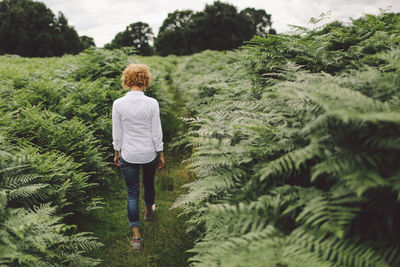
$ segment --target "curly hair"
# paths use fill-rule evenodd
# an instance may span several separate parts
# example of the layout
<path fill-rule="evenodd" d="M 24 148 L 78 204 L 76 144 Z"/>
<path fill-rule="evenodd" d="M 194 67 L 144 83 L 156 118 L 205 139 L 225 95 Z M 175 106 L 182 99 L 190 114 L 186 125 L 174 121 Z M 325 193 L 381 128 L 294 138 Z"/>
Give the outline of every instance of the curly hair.
<path fill-rule="evenodd" d="M 146 65 L 138 64 L 129 64 L 123 72 L 121 79 L 122 81 L 122 85 L 125 89 L 130 88 L 133 86 L 136 86 L 147 89 L 149 87 L 151 79 L 151 75 L 149 69 Z"/>

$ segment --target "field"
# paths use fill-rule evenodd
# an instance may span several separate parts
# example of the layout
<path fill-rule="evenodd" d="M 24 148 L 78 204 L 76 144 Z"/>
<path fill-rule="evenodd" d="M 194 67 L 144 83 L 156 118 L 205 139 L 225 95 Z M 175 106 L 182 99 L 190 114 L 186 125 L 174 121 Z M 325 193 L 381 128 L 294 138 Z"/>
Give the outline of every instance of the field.
<path fill-rule="evenodd" d="M 400 266 L 400 171 L 400 14 L 383 13 L 378 15 L 366 15 L 345 26 L 337 22 L 312 29 L 296 28 L 292 34 L 255 37 L 235 51 L 206 51 L 189 56 L 141 57 L 133 55 L 129 49 L 113 50 L 90 49 L 78 55 L 58 58 L 24 58 L 6 55 L 0 57 L 0 265 L 27 266 L 88 266 L 101 264 L 108 266 L 315 266 Z M 113 101 L 124 94 L 120 84 L 121 72 L 129 62 L 148 64 L 152 73 L 152 84 L 146 94 L 159 100 L 167 155 L 167 168 L 156 175 L 158 214 L 155 222 L 144 226 L 144 249 L 137 254 L 129 249 L 124 192 L 120 171 L 112 166 L 111 107 Z"/>

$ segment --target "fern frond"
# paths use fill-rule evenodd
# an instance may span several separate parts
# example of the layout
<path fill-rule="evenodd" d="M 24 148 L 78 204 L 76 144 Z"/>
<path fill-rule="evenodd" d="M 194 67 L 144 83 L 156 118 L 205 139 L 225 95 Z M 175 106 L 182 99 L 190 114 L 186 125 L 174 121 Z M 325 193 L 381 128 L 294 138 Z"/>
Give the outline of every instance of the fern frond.
<path fill-rule="evenodd" d="M 259 171 L 260 178 L 261 182 L 268 178 L 273 177 L 278 177 L 287 178 L 293 174 L 294 172 L 300 170 L 301 166 L 305 164 L 307 160 L 317 159 L 321 154 L 321 148 L 317 144 L 311 143 L 311 144 L 303 148 L 290 152 L 275 160 L 270 162 L 264 167 Z"/>
<path fill-rule="evenodd" d="M 296 222 L 300 223 L 305 226 L 311 228 L 317 228 L 324 232 L 330 232 L 339 238 L 343 238 L 353 219 L 356 218 L 361 209 L 360 210 L 359 204 L 360 200 L 350 192 L 340 187 L 323 196 L 313 198 L 307 203 L 301 213 L 296 218 Z"/>
<path fill-rule="evenodd" d="M 25 198 L 40 199 L 42 200 L 46 198 L 47 193 L 41 193 L 40 190 L 49 186 L 46 184 L 31 184 L 33 185 L 24 186 L 11 190 L 8 192 L 8 196 L 10 200 L 17 199 Z"/>
<path fill-rule="evenodd" d="M 298 257 L 302 258 L 304 252 L 310 252 L 322 259 L 337 263 L 338 265 L 359 267 L 366 266 L 395 266 L 394 263 L 399 262 L 399 252 L 398 248 L 390 248 L 388 253 L 383 253 L 369 245 L 363 244 L 356 240 L 342 240 L 319 232 L 315 232 L 309 229 L 299 228 L 292 232 L 287 241 L 289 245 L 289 251 L 286 255 L 294 260 Z"/>
<path fill-rule="evenodd" d="M 272 226 L 268 226 L 261 231 L 250 233 L 241 237 L 235 237 L 219 242 L 215 242 L 211 240 L 198 243 L 191 251 L 199 254 L 189 259 L 189 260 L 199 266 L 233 266 L 240 262 L 244 262 L 252 266 L 276 266 L 280 261 L 279 252 L 282 245 L 283 247 L 284 240 L 280 232 Z"/>

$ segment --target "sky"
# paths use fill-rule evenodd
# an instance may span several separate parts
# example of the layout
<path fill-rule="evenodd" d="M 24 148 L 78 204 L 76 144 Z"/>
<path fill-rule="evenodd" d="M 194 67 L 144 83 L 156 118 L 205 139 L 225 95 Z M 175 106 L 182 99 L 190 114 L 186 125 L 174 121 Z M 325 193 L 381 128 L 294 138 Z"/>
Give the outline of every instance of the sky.
<path fill-rule="evenodd" d="M 141 21 L 149 24 L 156 36 L 160 26 L 168 14 L 176 10 L 190 9 L 196 11 L 202 11 L 206 4 L 212 4 L 215 0 L 66 0 L 38 0 L 44 3 L 56 14 L 61 11 L 66 17 L 69 25 L 74 27 L 79 35 L 85 35 L 93 38 L 97 47 L 101 47 L 110 42 L 118 32 L 124 31 L 129 24 Z M 323 13 L 330 13 L 329 18 L 324 19 L 321 24 L 334 20 L 349 22 L 349 18 L 358 18 L 364 14 L 378 14 L 381 9 L 387 9 L 393 12 L 400 12 L 400 1 L 396 0 L 282 0 L 230 0 L 224 1 L 237 7 L 238 11 L 248 7 L 259 9 L 263 9 L 272 16 L 272 27 L 279 33 L 287 32 L 291 29 L 289 25 L 294 25 L 312 28 L 314 26 L 309 23 L 310 17 L 318 17 Z"/>

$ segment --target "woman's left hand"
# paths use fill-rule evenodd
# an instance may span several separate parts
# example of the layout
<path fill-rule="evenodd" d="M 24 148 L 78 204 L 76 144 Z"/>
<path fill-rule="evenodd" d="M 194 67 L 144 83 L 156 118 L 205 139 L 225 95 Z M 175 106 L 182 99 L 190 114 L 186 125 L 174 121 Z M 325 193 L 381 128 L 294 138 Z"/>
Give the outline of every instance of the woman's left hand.
<path fill-rule="evenodd" d="M 161 152 L 163 151 L 159 152 L 159 158 L 158 165 L 157 165 L 159 170 L 162 170 L 160 169 L 164 168 L 165 164 L 164 155 L 163 157 L 163 152 Z"/>
<path fill-rule="evenodd" d="M 114 162 L 114 164 L 118 167 L 120 167 L 120 161 L 121 155 L 119 151 L 115 151 Z"/>

